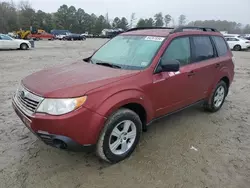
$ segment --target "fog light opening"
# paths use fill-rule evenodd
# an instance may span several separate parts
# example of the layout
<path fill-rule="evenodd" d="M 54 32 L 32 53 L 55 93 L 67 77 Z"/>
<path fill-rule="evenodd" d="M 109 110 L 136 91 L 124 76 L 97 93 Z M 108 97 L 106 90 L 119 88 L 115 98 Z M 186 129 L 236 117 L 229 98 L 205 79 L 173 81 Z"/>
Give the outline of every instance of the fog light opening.
<path fill-rule="evenodd" d="M 67 144 L 61 140 L 57 139 L 54 139 L 53 142 L 54 146 L 61 149 L 67 149 Z"/>

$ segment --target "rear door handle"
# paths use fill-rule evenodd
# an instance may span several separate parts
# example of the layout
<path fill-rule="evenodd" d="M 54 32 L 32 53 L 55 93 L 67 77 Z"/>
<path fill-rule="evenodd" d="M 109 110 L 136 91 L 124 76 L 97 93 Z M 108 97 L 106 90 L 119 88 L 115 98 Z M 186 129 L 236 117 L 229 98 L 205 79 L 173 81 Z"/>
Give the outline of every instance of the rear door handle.
<path fill-rule="evenodd" d="M 195 74 L 195 72 L 194 71 L 190 71 L 188 74 L 188 77 L 194 76 Z"/>
<path fill-rule="evenodd" d="M 215 66 L 215 68 L 219 68 L 221 66 L 220 63 L 217 63 Z"/>

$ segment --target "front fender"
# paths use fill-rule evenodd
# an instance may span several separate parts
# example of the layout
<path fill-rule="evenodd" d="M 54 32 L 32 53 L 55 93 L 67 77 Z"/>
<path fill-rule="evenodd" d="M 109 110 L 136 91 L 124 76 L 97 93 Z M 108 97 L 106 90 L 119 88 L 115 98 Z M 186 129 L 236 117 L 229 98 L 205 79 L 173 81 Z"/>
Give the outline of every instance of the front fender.
<path fill-rule="evenodd" d="M 142 91 L 134 89 L 126 89 L 128 90 L 123 90 L 113 94 L 109 96 L 104 100 L 101 103 L 97 109 L 96 112 L 104 116 L 104 117 L 108 117 L 114 112 L 123 106 L 130 103 L 135 103 L 139 104 L 145 109 L 147 117 L 147 122 L 152 119 L 153 114 L 153 110 L 152 105 L 150 101 L 147 97 Z"/>

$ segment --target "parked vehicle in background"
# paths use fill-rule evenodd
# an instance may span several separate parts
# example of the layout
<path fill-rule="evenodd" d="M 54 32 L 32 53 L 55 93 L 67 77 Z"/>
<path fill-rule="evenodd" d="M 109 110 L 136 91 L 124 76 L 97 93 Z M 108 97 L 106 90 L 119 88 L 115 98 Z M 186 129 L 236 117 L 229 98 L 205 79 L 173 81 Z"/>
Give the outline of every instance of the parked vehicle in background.
<path fill-rule="evenodd" d="M 99 36 L 106 38 L 112 38 L 124 32 L 124 30 L 119 28 L 120 29 L 103 29 L 101 35 Z"/>
<path fill-rule="evenodd" d="M 31 33 L 31 31 L 30 30 L 24 31 L 26 30 L 21 30 L 13 32 L 15 33 L 18 39 L 27 39 L 25 40 L 29 39 L 29 37 Z"/>
<path fill-rule="evenodd" d="M 30 42 L 25 40 L 19 39 L 15 39 L 7 35 L 1 34 L 0 35 L 0 49 L 19 49 L 26 50 L 30 48 L 31 48 L 31 46 Z"/>
<path fill-rule="evenodd" d="M 44 31 L 44 32 L 33 33 L 32 35 L 32 32 L 29 36 L 29 38 L 36 40 L 54 40 L 55 39 L 54 35 L 48 33 Z"/>
<path fill-rule="evenodd" d="M 52 33 L 55 37 L 55 38 L 59 40 L 63 40 L 65 37 L 71 33 L 69 30 L 51 30 L 51 35 Z"/>
<path fill-rule="evenodd" d="M 39 40 L 43 39 L 52 40 L 54 39 L 54 35 L 47 33 L 45 30 L 41 29 L 32 28 L 32 30 L 21 30 L 13 32 L 17 35 L 17 38 L 22 39 L 27 39 L 25 40 L 30 39 Z"/>
<path fill-rule="evenodd" d="M 67 34 L 64 38 L 63 36 L 63 40 L 86 40 L 86 37 L 84 35 L 78 34 L 71 33 Z"/>
<path fill-rule="evenodd" d="M 66 33 L 64 34 L 60 34 L 55 36 L 56 39 L 60 40 L 64 40 L 67 35 L 70 35 L 70 33 Z"/>
<path fill-rule="evenodd" d="M 241 37 L 241 35 L 237 34 L 225 34 L 222 36 L 227 37 Z"/>
<path fill-rule="evenodd" d="M 223 36 L 216 30 L 212 28 L 182 27 L 176 29 L 170 28 L 135 28 L 127 31 L 110 40 L 92 55 L 80 62 L 44 70 L 33 74 L 23 79 L 13 98 L 13 106 L 17 114 L 28 128 L 38 137 L 49 145 L 64 149 L 80 149 L 93 146 L 98 156 L 107 161 L 113 163 L 123 160 L 133 152 L 140 139 L 142 130 L 146 130 L 149 124 L 160 118 L 196 104 L 202 104 L 207 111 L 216 112 L 222 107 L 234 77 L 234 67 L 233 56 Z"/>
<path fill-rule="evenodd" d="M 245 39 L 250 41 L 250 36 L 248 37 L 244 37 Z"/>
<path fill-rule="evenodd" d="M 68 30 L 59 30 L 53 29 L 52 31 L 51 29 L 51 34 L 55 35 L 53 36 L 62 35 L 66 35 L 68 33 L 72 33 Z"/>
<path fill-rule="evenodd" d="M 227 42 L 228 43 L 231 50 L 239 51 L 244 50 L 248 50 L 246 49 L 250 48 L 250 41 L 242 37 L 233 36 L 229 37 L 228 36 L 224 36 Z"/>

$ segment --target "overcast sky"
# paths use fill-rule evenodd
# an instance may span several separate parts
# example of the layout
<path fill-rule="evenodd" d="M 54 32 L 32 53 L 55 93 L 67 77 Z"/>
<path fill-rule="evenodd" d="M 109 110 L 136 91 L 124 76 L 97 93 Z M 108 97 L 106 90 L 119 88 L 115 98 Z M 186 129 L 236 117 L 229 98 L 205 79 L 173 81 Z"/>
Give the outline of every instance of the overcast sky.
<path fill-rule="evenodd" d="M 213 19 L 227 20 L 239 22 L 245 24 L 250 24 L 250 0 L 208 0 L 204 1 L 200 0 L 34 0 L 30 0 L 31 4 L 36 10 L 40 9 L 46 12 L 54 12 L 63 4 L 72 5 L 78 8 L 82 8 L 85 12 L 90 13 L 94 13 L 98 15 L 102 14 L 105 15 L 108 11 L 110 19 L 116 16 L 122 17 L 123 16 L 129 19 L 132 12 L 136 12 L 136 19 L 141 18 L 152 17 L 156 13 L 161 11 L 164 15 L 169 14 L 176 19 L 176 23 L 179 15 L 182 14 L 186 15 L 188 21 L 198 20 Z"/>

